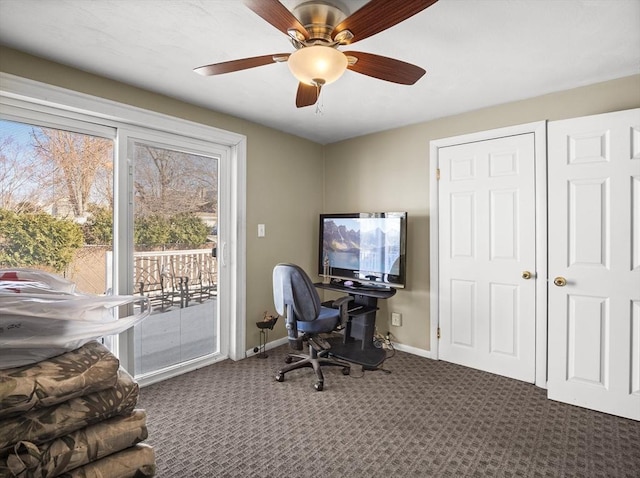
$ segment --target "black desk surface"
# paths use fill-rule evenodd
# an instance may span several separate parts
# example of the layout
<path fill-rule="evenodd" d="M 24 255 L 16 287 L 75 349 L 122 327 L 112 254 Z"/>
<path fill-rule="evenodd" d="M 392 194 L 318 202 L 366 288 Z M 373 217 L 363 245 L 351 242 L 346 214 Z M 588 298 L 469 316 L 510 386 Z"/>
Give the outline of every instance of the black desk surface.
<path fill-rule="evenodd" d="M 364 285 L 360 286 L 346 286 L 340 283 L 314 283 L 314 286 L 320 289 L 323 289 L 346 293 L 371 297 L 379 299 L 387 299 L 394 296 L 396 292 L 396 289 L 371 286 Z"/>

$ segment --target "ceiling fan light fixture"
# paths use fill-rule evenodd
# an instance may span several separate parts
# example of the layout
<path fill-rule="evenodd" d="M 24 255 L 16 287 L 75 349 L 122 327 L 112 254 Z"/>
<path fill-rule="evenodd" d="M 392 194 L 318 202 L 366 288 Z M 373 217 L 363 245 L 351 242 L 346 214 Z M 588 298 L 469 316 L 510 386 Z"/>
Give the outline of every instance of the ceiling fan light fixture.
<path fill-rule="evenodd" d="M 311 85 L 323 84 L 323 85 L 332 83 L 342 76 L 348 65 L 347 57 L 341 52 L 334 48 L 320 45 L 314 45 L 297 50 L 289 56 L 288 65 L 292 73 L 300 82 Z"/>

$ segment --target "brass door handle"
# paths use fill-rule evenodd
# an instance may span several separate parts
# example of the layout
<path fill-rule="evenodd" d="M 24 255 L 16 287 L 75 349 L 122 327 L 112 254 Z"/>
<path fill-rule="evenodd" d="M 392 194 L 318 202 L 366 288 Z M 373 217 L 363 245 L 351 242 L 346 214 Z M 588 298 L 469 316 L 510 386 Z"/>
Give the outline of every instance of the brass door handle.
<path fill-rule="evenodd" d="M 523 271 L 522 274 L 522 278 L 526 280 L 527 280 L 533 277 L 533 274 L 529 271 Z"/>
<path fill-rule="evenodd" d="M 566 279 L 564 277 L 558 276 L 553 281 L 556 286 L 560 287 L 564 287 L 567 283 Z"/>

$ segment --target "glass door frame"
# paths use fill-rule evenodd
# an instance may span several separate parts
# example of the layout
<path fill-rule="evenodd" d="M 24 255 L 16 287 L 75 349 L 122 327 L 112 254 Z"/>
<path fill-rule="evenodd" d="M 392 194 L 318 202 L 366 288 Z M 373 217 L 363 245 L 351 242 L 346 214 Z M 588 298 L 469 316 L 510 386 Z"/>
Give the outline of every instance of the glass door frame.
<path fill-rule="evenodd" d="M 231 153 L 228 147 L 205 141 L 164 132 L 150 131 L 146 129 L 127 127 L 118 130 L 118 156 L 126 159 L 126 167 L 117 183 L 125 185 L 128 194 L 116 195 L 120 202 L 117 208 L 121 213 L 114 221 L 114 229 L 116 236 L 121 234 L 131 235 L 134 228 L 135 207 L 134 184 L 136 167 L 134 159 L 135 144 L 143 143 L 153 147 L 178 151 L 196 155 L 214 158 L 218 161 L 218 226 L 219 240 L 222 251 L 228 239 L 227 229 L 230 225 L 223 199 L 229 197 L 229 184 L 222 180 L 223 172 L 229 169 L 229 165 Z M 163 379 L 210 364 L 230 356 L 230 325 L 228 320 L 221 319 L 228 316 L 228 301 L 224 299 L 229 291 L 226 281 L 230 280 L 224 258 L 219 259 L 217 312 L 218 322 L 218 349 L 214 353 L 186 361 L 136 378 L 143 385 L 154 383 Z M 116 270 L 129 272 L 124 276 L 119 273 L 119 281 L 115 290 L 123 294 L 130 294 L 134 288 L 133 279 L 133 262 L 135 246 L 132 241 L 127 241 L 122 251 L 113 254 L 120 259 Z M 119 346 L 127 351 L 128 370 L 135 370 L 134 336 L 135 332 L 132 328 L 120 335 Z"/>
<path fill-rule="evenodd" d="M 228 339 L 228 353 L 212 361 L 228 358 L 239 360 L 246 356 L 246 149 L 246 136 L 147 110 L 0 72 L 0 115 L 12 115 L 6 119 L 26 119 L 45 113 L 85 123 L 88 129 L 104 127 L 117 129 L 114 162 L 114 258 L 114 291 L 128 294 L 133 290 L 129 270 L 134 243 L 126 231 L 131 230 L 133 190 L 131 180 L 133 166 L 127 158 L 126 150 L 129 136 L 135 137 L 141 134 L 178 136 L 188 143 L 216 145 L 225 151 L 225 164 L 219 163 L 220 187 L 220 215 L 228 222 L 219 226 L 225 237 L 219 236 L 220 282 L 227 285 L 227 293 L 219 296 L 221 317 L 231 317 L 225 335 Z M 132 333 L 123 333 L 116 351 L 124 368 L 132 371 Z M 205 364 L 196 364 L 194 370 Z"/>

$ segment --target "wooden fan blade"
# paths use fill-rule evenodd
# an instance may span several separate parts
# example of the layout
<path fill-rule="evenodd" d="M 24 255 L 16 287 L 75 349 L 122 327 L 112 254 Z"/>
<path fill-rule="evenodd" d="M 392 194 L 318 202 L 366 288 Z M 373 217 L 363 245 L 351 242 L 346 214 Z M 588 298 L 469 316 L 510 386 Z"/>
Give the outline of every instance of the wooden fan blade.
<path fill-rule="evenodd" d="M 427 71 L 415 65 L 395 59 L 368 53 L 358 52 L 344 52 L 345 55 L 354 57 L 358 60 L 354 65 L 349 64 L 347 68 L 353 71 L 382 80 L 400 84 L 409 85 L 415 84 Z"/>
<path fill-rule="evenodd" d="M 265 65 L 276 62 L 276 58 L 280 59 L 289 57 L 289 53 L 282 53 L 278 54 L 274 54 L 235 60 L 202 66 L 194 69 L 195 72 L 204 76 L 216 75 L 221 74 L 238 71 Z"/>
<path fill-rule="evenodd" d="M 435 3 L 437 0 L 372 0 L 348 17 L 335 27 L 331 35 L 332 39 L 339 33 L 344 30 L 348 30 L 354 35 L 349 43 L 353 43 L 383 31 L 403 21 L 420 12 Z"/>
<path fill-rule="evenodd" d="M 296 98 L 296 105 L 298 108 L 312 105 L 316 103 L 318 99 L 320 93 L 321 85 L 315 86 L 300 82 L 298 88 Z"/>
<path fill-rule="evenodd" d="M 277 0 L 244 0 L 244 4 L 255 13 L 280 31 L 288 35 L 288 29 L 294 29 L 300 32 L 307 41 L 310 37 L 309 33 L 306 29 L 290 11 L 281 3 Z"/>

